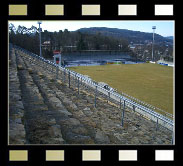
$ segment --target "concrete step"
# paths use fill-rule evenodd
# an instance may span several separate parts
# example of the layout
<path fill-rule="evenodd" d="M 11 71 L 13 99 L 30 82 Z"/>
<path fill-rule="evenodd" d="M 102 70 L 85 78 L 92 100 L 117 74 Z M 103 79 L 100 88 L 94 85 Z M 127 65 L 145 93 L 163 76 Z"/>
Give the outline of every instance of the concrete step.
<path fill-rule="evenodd" d="M 9 59 L 9 131 L 9 144 L 19 144 L 21 145 L 26 143 L 25 129 L 24 124 L 24 107 L 22 101 L 19 79 L 17 75 L 17 68 L 15 54 L 15 50 L 13 49 L 10 50 Z"/>

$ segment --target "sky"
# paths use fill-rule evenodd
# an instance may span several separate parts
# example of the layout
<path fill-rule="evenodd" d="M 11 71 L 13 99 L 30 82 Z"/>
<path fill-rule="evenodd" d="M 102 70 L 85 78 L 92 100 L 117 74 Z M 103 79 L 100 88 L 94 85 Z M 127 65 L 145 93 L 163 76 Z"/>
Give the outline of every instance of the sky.
<path fill-rule="evenodd" d="M 152 26 L 156 26 L 156 28 L 155 33 L 156 33 L 165 37 L 168 36 L 174 36 L 174 21 L 128 21 L 120 21 L 122 20 L 117 21 L 109 20 L 111 21 L 107 21 L 97 20 L 99 21 L 93 20 L 85 21 L 81 20 L 77 20 L 69 21 L 71 20 L 65 21 L 42 21 L 41 27 L 43 31 L 46 30 L 53 32 L 56 31 L 67 29 L 70 31 L 74 31 L 80 28 L 98 27 L 102 27 L 115 28 L 132 30 L 137 31 L 153 33 Z M 37 27 L 39 27 L 37 23 L 37 21 L 9 21 L 9 23 L 12 23 L 16 26 L 14 27 L 18 27 L 18 25 L 24 26 L 28 28 L 29 28 L 33 25 Z"/>

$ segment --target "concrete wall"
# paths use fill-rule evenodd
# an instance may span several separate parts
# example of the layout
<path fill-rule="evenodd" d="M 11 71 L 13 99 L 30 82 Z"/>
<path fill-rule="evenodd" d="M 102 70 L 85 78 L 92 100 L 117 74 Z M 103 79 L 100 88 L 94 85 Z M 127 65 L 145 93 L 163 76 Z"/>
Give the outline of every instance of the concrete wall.
<path fill-rule="evenodd" d="M 173 62 L 163 61 L 165 60 L 161 60 L 157 61 L 158 64 L 165 65 L 169 66 L 174 67 L 174 63 Z"/>
<path fill-rule="evenodd" d="M 121 52 L 117 51 L 84 51 L 80 52 L 74 52 L 62 53 L 62 59 L 66 60 L 67 61 L 87 60 L 100 60 L 98 61 L 109 59 L 109 60 L 116 59 L 131 59 L 131 58 L 128 53 Z"/>

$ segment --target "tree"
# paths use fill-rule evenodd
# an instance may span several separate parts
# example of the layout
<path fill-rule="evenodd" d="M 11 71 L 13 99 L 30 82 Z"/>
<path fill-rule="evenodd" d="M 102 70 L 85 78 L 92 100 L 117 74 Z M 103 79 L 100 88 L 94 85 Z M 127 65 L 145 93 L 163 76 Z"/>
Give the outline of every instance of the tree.
<path fill-rule="evenodd" d="M 84 40 L 83 38 L 84 38 L 82 34 L 80 34 L 80 38 L 77 44 L 77 50 L 79 50 L 79 51 L 88 49 L 87 45 Z"/>

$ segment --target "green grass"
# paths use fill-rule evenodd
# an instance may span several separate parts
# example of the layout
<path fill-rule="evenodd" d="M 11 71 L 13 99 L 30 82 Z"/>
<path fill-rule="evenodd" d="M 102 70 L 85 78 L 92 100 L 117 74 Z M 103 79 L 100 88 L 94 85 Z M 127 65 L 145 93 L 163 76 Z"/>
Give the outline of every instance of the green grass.
<path fill-rule="evenodd" d="M 145 63 L 143 64 L 127 64 L 115 65 L 93 66 L 87 66 L 71 67 L 70 69 L 82 74 L 91 76 L 90 77 L 94 80 L 98 82 L 104 82 L 108 83 L 111 87 L 116 88 L 120 93 L 121 91 L 138 99 L 148 103 L 172 114 L 173 114 L 173 68 L 171 67 L 154 64 Z"/>

